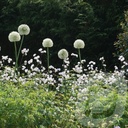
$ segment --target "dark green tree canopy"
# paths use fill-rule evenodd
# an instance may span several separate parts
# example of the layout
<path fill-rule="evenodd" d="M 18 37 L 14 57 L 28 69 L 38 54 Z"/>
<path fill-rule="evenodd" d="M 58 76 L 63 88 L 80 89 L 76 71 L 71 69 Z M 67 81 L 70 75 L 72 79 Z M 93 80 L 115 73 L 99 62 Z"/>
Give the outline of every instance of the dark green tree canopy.
<path fill-rule="evenodd" d="M 0 3 L 1 10 L 0 15 L 0 32 L 1 40 L 0 44 L 2 47 L 3 51 L 1 51 L 1 54 L 9 54 L 11 57 L 13 54 L 12 44 L 9 43 L 7 37 L 10 32 L 17 29 L 20 24 L 25 23 L 29 25 L 31 29 L 31 33 L 25 40 L 26 42 L 23 47 L 27 47 L 31 49 L 32 53 L 36 52 L 39 47 L 42 47 L 42 40 L 47 37 L 53 39 L 54 44 L 54 48 L 52 49 L 52 53 L 51 57 L 55 59 L 57 53 L 60 48 L 65 48 L 71 52 L 75 52 L 72 46 L 74 41 L 79 38 L 85 41 L 87 47 L 82 51 L 83 57 L 89 60 L 93 60 L 97 61 L 99 57 L 104 56 L 109 64 L 113 63 L 113 56 L 112 54 L 115 50 L 113 43 L 115 42 L 117 34 L 122 30 L 119 25 L 123 17 L 123 13 L 125 9 L 126 11 L 127 6 L 127 2 L 125 0 L 119 1 L 121 0 L 114 0 L 110 1 L 106 0 L 2 0 Z"/>

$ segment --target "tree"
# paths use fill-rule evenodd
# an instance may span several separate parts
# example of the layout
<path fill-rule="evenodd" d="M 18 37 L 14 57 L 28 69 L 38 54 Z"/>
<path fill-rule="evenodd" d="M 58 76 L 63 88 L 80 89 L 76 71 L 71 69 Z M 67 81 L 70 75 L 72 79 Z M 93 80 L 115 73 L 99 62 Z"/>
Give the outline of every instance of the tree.
<path fill-rule="evenodd" d="M 124 14 L 124 19 L 126 19 L 122 22 L 121 22 L 120 26 L 121 24 L 122 32 L 118 34 L 117 39 L 117 40 L 114 44 L 116 48 L 117 51 L 116 51 L 115 55 L 119 56 L 120 55 L 124 55 L 122 56 L 126 57 L 127 61 L 128 59 L 128 11 L 125 11 Z"/>
<path fill-rule="evenodd" d="M 85 2 L 81 1 L 62 1 L 64 2 L 57 0 L 26 0 L 11 0 L 9 1 L 8 1 L 4 12 L 2 12 L 4 17 L 2 20 L 6 25 L 6 29 L 1 29 L 6 32 L 5 36 L 7 37 L 9 32 L 15 30 L 17 30 L 17 28 L 20 24 L 25 23 L 29 25 L 31 29 L 31 33 L 29 37 L 25 40 L 28 43 L 24 43 L 24 47 L 27 47 L 31 49 L 33 53 L 37 51 L 38 48 L 42 47 L 42 40 L 47 37 L 53 39 L 54 43 L 54 48 L 52 53 L 52 57 L 58 59 L 55 57 L 60 48 L 64 47 L 71 51 L 72 53 L 73 49 L 72 45 L 76 38 L 84 38 L 84 34 L 89 27 L 91 22 L 93 21 L 93 10 L 89 4 Z M 6 24 L 9 23 L 8 25 Z M 7 49 L 7 44 L 6 47 Z"/>
<path fill-rule="evenodd" d="M 120 1 L 121 0 L 86 0 L 92 7 L 94 11 L 94 15 L 96 20 L 93 22 L 92 26 L 87 34 L 88 39 L 87 42 L 89 42 L 88 50 L 86 50 L 90 52 L 88 53 L 91 54 L 91 58 L 94 58 L 95 60 L 102 56 L 104 56 L 106 60 L 107 65 L 109 66 L 108 69 L 112 69 L 112 68 L 116 62 L 117 64 L 117 58 L 113 57 L 113 52 L 115 52 L 115 48 L 113 45 L 116 39 L 117 34 L 121 31 L 121 29 L 119 25 L 123 18 L 123 13 L 126 8 L 128 3 L 124 0 Z M 94 57 L 95 55 L 95 59 Z M 89 50 L 90 49 L 92 50 Z"/>
<path fill-rule="evenodd" d="M 8 44 L 7 37 L 10 31 L 17 30 L 17 28 L 20 24 L 25 23 L 29 25 L 31 29 L 31 33 L 25 40 L 24 47 L 30 48 L 31 54 L 36 53 L 38 48 L 42 47 L 42 40 L 47 37 L 51 38 L 54 43 L 54 48 L 52 49 L 52 53 L 51 58 L 57 59 L 56 55 L 59 50 L 64 47 L 71 52 L 75 52 L 72 46 L 73 42 L 77 39 L 80 38 L 85 41 L 86 46 L 84 51 L 82 50 L 83 57 L 89 60 L 93 60 L 98 61 L 99 57 L 104 56 L 110 66 L 113 62 L 114 64 L 112 54 L 115 50 L 113 43 L 116 39 L 116 35 L 120 32 L 119 24 L 122 19 L 123 12 L 126 7 L 126 2 L 123 0 L 122 1 L 118 0 L 114 0 L 110 1 L 106 0 L 6 0 L 1 2 L 1 6 L 0 19 L 2 21 L 0 24 L 0 31 L 2 39 L 1 44 L 3 49 L 6 49 L 1 52 L 4 54 L 9 52 L 11 56 L 12 51 L 11 44 Z"/>

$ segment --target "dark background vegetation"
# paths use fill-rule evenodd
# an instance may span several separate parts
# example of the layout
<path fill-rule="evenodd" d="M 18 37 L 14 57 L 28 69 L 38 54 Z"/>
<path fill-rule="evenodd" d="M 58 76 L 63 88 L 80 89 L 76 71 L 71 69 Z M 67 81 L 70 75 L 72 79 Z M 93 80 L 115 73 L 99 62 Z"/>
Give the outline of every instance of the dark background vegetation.
<path fill-rule="evenodd" d="M 28 24 L 31 30 L 31 33 L 25 37 L 25 41 L 23 46 L 30 49 L 29 57 L 31 57 L 33 53 L 37 53 L 38 49 L 42 46 L 42 40 L 48 37 L 52 39 L 54 43 L 54 47 L 50 49 L 51 54 L 50 59 L 53 66 L 59 66 L 60 61 L 57 56 L 57 52 L 62 48 L 66 48 L 70 53 L 74 52 L 74 53 L 78 52 L 73 47 L 74 41 L 79 38 L 85 41 L 86 47 L 82 51 L 82 58 L 84 58 L 88 61 L 93 60 L 98 62 L 99 57 L 104 56 L 109 70 L 117 63 L 117 58 L 112 57 L 114 52 L 115 52 L 114 43 L 117 39 L 118 32 L 121 32 L 120 22 L 124 20 L 124 11 L 128 9 L 128 4 L 127 0 L 1 0 L 0 3 L 0 45 L 2 49 L 0 53 L 2 55 L 8 55 L 14 59 L 14 50 L 13 43 L 8 42 L 8 34 L 12 31 L 17 31 L 18 26 L 23 23 Z M 46 61 L 44 58 L 44 66 Z"/>

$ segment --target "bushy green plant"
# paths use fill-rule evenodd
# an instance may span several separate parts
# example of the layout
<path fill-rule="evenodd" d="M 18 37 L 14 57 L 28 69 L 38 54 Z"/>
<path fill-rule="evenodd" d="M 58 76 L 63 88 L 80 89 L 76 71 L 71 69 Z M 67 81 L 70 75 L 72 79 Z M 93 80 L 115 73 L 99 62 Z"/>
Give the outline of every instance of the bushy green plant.
<path fill-rule="evenodd" d="M 35 86 L 33 82 L 28 82 L 24 85 L 20 83 L 19 85 L 15 85 L 14 83 L 10 82 L 8 82 L 4 83 L 0 82 L 0 109 L 1 107 L 0 114 L 0 127 L 3 128 L 15 128 L 13 127 L 22 128 L 31 128 L 44 127 L 48 128 L 50 127 L 54 127 L 58 128 L 62 126 L 66 128 L 67 127 L 71 126 L 75 128 L 76 127 L 77 128 L 77 126 L 75 122 L 74 123 L 73 110 L 72 108 L 66 101 L 64 105 L 62 100 L 62 102 L 60 102 L 60 101 L 63 96 L 64 100 L 66 99 L 65 95 L 61 94 L 61 96 L 57 96 L 55 92 L 51 91 L 52 92 L 46 92 L 43 88 L 43 87 L 39 89 L 35 88 Z"/>
<path fill-rule="evenodd" d="M 50 124 L 50 117 L 51 119 L 54 114 L 52 112 L 53 112 L 52 107 L 53 105 L 52 100 L 54 100 L 55 93 L 51 92 L 48 93 L 41 89 L 40 90 L 34 89 L 34 85 L 32 82 L 28 82 L 24 85 L 14 85 L 14 83 L 8 82 L 4 83 L 0 82 L 0 109 L 1 107 L 0 114 L 0 127 L 3 128 L 12 128 L 17 127 L 22 128 L 26 127 L 27 128 L 34 128 L 38 127 L 42 124 L 48 125 L 48 123 L 47 121 L 48 119 Z M 51 111 L 52 114 L 50 114 Z"/>

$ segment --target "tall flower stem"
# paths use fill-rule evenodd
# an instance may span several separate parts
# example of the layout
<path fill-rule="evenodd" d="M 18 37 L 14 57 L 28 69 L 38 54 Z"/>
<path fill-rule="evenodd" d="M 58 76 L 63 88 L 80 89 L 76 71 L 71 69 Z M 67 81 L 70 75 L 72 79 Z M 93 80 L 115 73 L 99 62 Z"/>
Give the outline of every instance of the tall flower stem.
<path fill-rule="evenodd" d="M 47 46 L 47 63 L 48 73 L 49 75 L 49 48 Z"/>
<path fill-rule="evenodd" d="M 81 56 L 80 49 L 78 49 L 78 52 L 80 64 L 81 64 Z"/>
<path fill-rule="evenodd" d="M 18 69 L 18 62 L 17 53 L 17 49 L 16 42 L 14 42 L 15 54 L 15 62 L 16 60 L 15 65 L 15 72 L 17 75 L 18 71 L 17 73 Z"/>
<path fill-rule="evenodd" d="M 83 69 L 81 60 L 81 56 L 80 49 L 78 49 L 78 53 L 79 57 L 80 65 L 82 69 L 82 73 L 83 71 Z"/>
<path fill-rule="evenodd" d="M 24 35 L 23 34 L 20 45 L 17 56 L 17 60 L 19 60 L 19 57 L 23 43 L 24 39 Z"/>

